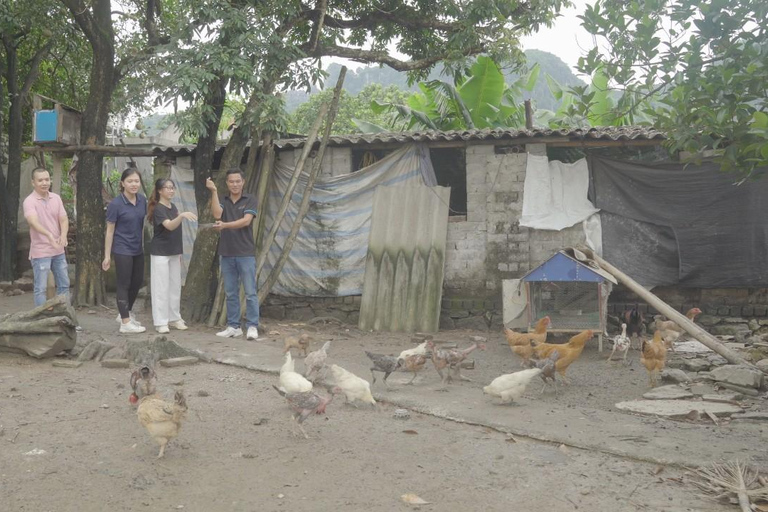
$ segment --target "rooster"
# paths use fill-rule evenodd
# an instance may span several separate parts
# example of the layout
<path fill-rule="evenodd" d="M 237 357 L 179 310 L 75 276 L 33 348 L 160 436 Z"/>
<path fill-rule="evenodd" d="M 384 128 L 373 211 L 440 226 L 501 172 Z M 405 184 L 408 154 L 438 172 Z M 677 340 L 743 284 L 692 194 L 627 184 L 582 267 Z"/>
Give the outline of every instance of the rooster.
<path fill-rule="evenodd" d="M 129 399 L 131 403 L 136 404 L 142 398 L 156 393 L 156 384 L 157 378 L 153 369 L 145 365 L 134 371 L 130 377 L 130 385 L 133 391 Z"/>
<path fill-rule="evenodd" d="M 324 398 L 311 391 L 296 393 L 287 393 L 273 385 L 274 389 L 287 400 L 290 406 L 294 411 L 292 418 L 296 421 L 299 428 L 306 439 L 309 439 L 309 437 L 301 424 L 312 414 L 325 414 L 326 407 L 332 402 L 334 395 L 342 392 L 341 388 L 335 387 L 330 390 L 330 395 Z"/>
<path fill-rule="evenodd" d="M 616 336 L 613 340 L 613 348 L 611 353 L 606 361 L 612 361 L 612 357 L 617 350 L 621 356 L 623 352 L 623 361 L 626 366 L 627 362 L 627 354 L 630 347 L 631 341 L 627 334 L 627 326 L 626 322 L 621 324 L 622 330 L 621 334 Z"/>
<path fill-rule="evenodd" d="M 460 374 L 460 364 L 470 353 L 476 349 L 485 350 L 485 344 L 477 342 L 467 348 L 462 350 L 456 349 L 437 349 L 433 341 L 427 341 L 427 347 L 432 353 L 432 359 L 434 366 L 441 378 L 444 390 L 446 382 L 452 381 L 453 377 L 466 381 L 472 380 Z M 452 376 L 449 371 L 444 375 L 442 371 L 447 367 L 455 374 Z"/>
<path fill-rule="evenodd" d="M 305 377 L 309 379 L 312 374 L 321 370 L 325 364 L 328 356 L 327 352 L 332 341 L 327 341 L 320 349 L 312 352 L 307 355 L 304 361 L 305 369 Z"/>
<path fill-rule="evenodd" d="M 418 372 L 424 368 L 427 360 L 427 356 L 422 354 L 414 354 L 398 359 L 401 363 L 401 371 L 413 372 L 412 380 L 405 384 L 409 385 L 413 384 Z"/>
<path fill-rule="evenodd" d="M 551 380 L 554 387 L 556 396 L 557 394 L 557 386 L 555 374 L 556 370 L 556 363 L 560 356 L 560 354 L 557 350 L 553 350 L 546 359 L 538 360 L 530 360 L 528 365 L 532 368 L 537 368 L 542 371 L 540 376 L 544 382 L 544 385 L 539 393 L 542 394 Z"/>
<path fill-rule="evenodd" d="M 545 343 L 547 338 L 547 329 L 551 322 L 550 317 L 546 315 L 536 323 L 533 333 L 519 333 L 506 328 L 504 330 L 507 341 L 512 351 L 523 359 L 521 363 L 524 368 L 533 354 L 532 342 Z"/>
<path fill-rule="evenodd" d="M 280 371 L 279 379 L 280 387 L 284 392 L 289 393 L 307 392 L 312 390 L 313 384 L 300 374 L 294 371 L 294 363 L 290 351 L 285 353 L 285 362 Z"/>
<path fill-rule="evenodd" d="M 137 413 L 138 419 L 148 432 L 160 445 L 159 458 L 163 457 L 167 443 L 178 436 L 182 421 L 186 418 L 187 408 L 186 399 L 181 391 L 176 391 L 173 403 L 166 402 L 156 395 L 145 396 L 139 402 Z"/>
<path fill-rule="evenodd" d="M 539 359 L 547 358 L 553 351 L 557 351 L 561 354 L 555 364 L 556 370 L 561 376 L 566 385 L 570 384 L 565 374 L 568 368 L 575 360 L 579 358 L 587 341 L 594 336 L 594 331 L 590 330 L 585 330 L 574 336 L 565 344 L 550 344 L 546 343 L 534 346 L 534 349 Z"/>
<path fill-rule="evenodd" d="M 365 350 L 366 355 L 372 361 L 373 365 L 370 369 L 372 377 L 372 384 L 375 384 L 376 380 L 375 373 L 376 371 L 384 373 L 383 382 L 388 389 L 387 379 L 390 374 L 398 370 L 401 366 L 401 360 L 399 357 L 373 353 Z"/>
<path fill-rule="evenodd" d="M 542 370 L 538 368 L 532 368 L 519 371 L 515 373 L 503 375 L 496 378 L 487 386 L 483 388 L 483 393 L 493 396 L 501 397 L 501 405 L 511 403 L 517 400 L 522 396 L 531 380 L 542 373 Z"/>
<path fill-rule="evenodd" d="M 666 360 L 667 349 L 662 337 L 662 332 L 657 330 L 654 334 L 653 340 L 649 342 L 644 341 L 642 345 L 641 362 L 645 367 L 649 374 L 649 381 L 650 387 L 655 387 L 657 382 L 658 375 L 665 366 Z"/>
<path fill-rule="evenodd" d="M 632 310 L 625 310 L 622 316 L 624 321 L 627 325 L 627 331 L 628 335 L 632 340 L 634 342 L 645 333 L 644 314 L 639 310 L 639 306 L 637 305 Z"/>

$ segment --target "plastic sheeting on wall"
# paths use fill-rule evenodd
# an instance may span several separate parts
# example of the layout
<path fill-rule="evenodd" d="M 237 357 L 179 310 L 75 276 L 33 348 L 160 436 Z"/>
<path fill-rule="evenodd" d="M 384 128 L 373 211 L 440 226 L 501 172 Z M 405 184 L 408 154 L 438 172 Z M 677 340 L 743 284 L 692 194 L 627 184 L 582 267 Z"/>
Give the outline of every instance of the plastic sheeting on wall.
<path fill-rule="evenodd" d="M 310 206 L 288 258 L 271 292 L 278 295 L 311 296 L 345 296 L 362 294 L 365 265 L 372 214 L 373 197 L 377 186 L 396 186 L 437 185 L 427 146 L 411 144 L 399 149 L 372 165 L 353 173 L 329 178 L 318 178 L 312 190 Z M 282 250 L 286 238 L 296 217 L 307 180 L 307 174 L 303 173 L 293 194 L 292 200 L 268 255 L 260 277 L 260 283 L 265 281 Z M 271 227 L 294 170 L 277 163 L 269 187 L 269 200 L 265 211 L 267 228 Z"/>
<path fill-rule="evenodd" d="M 528 154 L 524 186 L 523 205 L 520 226 L 544 230 L 561 230 L 583 221 L 598 211 L 588 199 L 589 181 L 589 170 L 585 158 L 569 165 L 558 161 L 549 161 L 546 156 Z"/>

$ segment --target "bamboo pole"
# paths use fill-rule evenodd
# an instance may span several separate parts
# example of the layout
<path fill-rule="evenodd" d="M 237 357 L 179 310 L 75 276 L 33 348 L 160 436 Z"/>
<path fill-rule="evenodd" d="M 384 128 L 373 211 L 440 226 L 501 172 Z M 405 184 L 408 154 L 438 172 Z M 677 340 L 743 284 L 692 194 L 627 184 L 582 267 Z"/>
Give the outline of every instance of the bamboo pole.
<path fill-rule="evenodd" d="M 260 250 L 257 266 L 257 283 L 268 253 L 274 240 L 280 225 L 291 202 L 292 196 L 307 159 L 315 142 L 323 120 L 326 115 L 328 107 L 327 104 L 322 104 L 318 113 L 318 116 L 308 134 L 307 139 L 300 157 L 286 191 L 271 228 Z"/>
<path fill-rule="evenodd" d="M 281 254 L 267 279 L 258 292 L 258 299 L 260 303 L 268 296 L 282 269 L 289 255 L 304 218 L 308 211 L 313 187 L 321 168 L 324 155 L 331 133 L 334 120 L 338 111 L 339 101 L 347 68 L 342 66 L 328 113 L 324 133 L 318 152 L 314 160 L 303 194 L 302 201 L 290 232 L 284 243 Z"/>
<path fill-rule="evenodd" d="M 704 345 L 734 364 L 747 366 L 756 369 L 752 364 L 748 362 L 739 355 L 719 342 L 716 338 L 670 306 L 638 283 L 589 249 L 579 249 L 600 265 L 600 267 L 612 274 L 620 282 L 668 318 L 673 321 Z"/>

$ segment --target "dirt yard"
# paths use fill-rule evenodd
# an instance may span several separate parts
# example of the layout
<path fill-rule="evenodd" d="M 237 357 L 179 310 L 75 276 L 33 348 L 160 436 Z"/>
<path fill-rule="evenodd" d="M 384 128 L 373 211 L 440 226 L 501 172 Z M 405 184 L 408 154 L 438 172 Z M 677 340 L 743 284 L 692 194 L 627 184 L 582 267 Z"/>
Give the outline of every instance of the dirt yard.
<path fill-rule="evenodd" d="M 317 511 L 475 510 L 704 511 L 729 510 L 727 506 L 699 497 L 690 485 L 682 481 L 682 468 L 637 461 L 637 457 L 621 456 L 507 433 L 497 424 L 541 413 L 551 424 L 592 424 L 597 445 L 604 416 L 623 422 L 635 419 L 612 408 L 615 402 L 639 397 L 647 388 L 647 375 L 636 359 L 631 367 L 607 364 L 593 347 L 572 368 L 573 385 L 559 393 L 538 393 L 540 386 L 532 386 L 518 406 L 496 407 L 478 390 L 496 375 L 520 369 L 499 334 L 461 332 L 440 333 L 439 337 L 465 345 L 468 335 L 489 336 L 488 350 L 473 354 L 477 369 L 465 371 L 475 382 L 455 386 L 447 393 L 436 392 L 439 382 L 430 364 L 408 391 L 402 384 L 411 377 L 400 373 L 390 378 L 391 392 L 376 384 L 375 395 L 382 400 L 378 409 L 345 405 L 341 399 L 329 405 L 327 417 L 313 416 L 304 424 L 311 440 L 297 436 L 285 401 L 270 387 L 278 381 L 276 375 L 215 363 L 176 368 L 158 368 L 159 390 L 166 398 L 183 389 L 189 404 L 189 414 L 179 437 L 170 443 L 164 459 L 156 460 L 157 446 L 137 421 L 135 409 L 129 403 L 129 370 L 104 369 L 94 361 L 75 369 L 52 367 L 50 360 L 38 361 L 18 354 L 0 354 L 0 509 L 10 511 L 186 510 L 191 511 Z M 258 343 L 216 339 L 212 330 L 201 326 L 173 336 L 179 344 L 219 355 L 243 358 L 256 349 L 264 352 L 254 358 L 279 366 L 281 337 L 304 327 L 266 319 Z M 407 336 L 359 332 L 351 326 L 327 326 L 314 333 L 316 340 L 334 339 L 331 358 L 369 380 L 363 349 L 391 354 L 412 346 Z M 714 440 L 735 456 L 749 455 L 763 431 L 759 425 L 741 427 L 698 425 L 644 418 L 632 428 L 646 428 L 647 444 L 653 445 L 669 432 L 686 439 L 694 429 L 704 439 Z M 438 414 L 411 413 L 410 419 L 395 419 L 393 402 L 409 400 L 412 394 L 437 409 L 456 407 L 474 411 L 477 419 L 448 420 Z M 79 311 L 84 338 L 119 342 L 113 311 Z M 0 299 L 0 313 L 29 308 L 31 295 Z M 414 493 L 430 503 L 416 508 L 400 500 L 405 493 Z M 589 428 L 579 428 L 582 435 L 589 435 Z"/>

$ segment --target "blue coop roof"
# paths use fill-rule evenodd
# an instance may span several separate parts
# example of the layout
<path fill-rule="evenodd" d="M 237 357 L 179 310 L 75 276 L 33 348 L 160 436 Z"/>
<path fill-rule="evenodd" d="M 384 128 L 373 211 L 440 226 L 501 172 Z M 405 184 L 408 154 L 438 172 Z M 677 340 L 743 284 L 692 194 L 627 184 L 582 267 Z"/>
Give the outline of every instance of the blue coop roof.
<path fill-rule="evenodd" d="M 561 252 L 558 252 L 545 262 L 524 276 L 522 280 L 526 282 L 556 281 L 577 282 L 589 282 L 602 283 L 606 278 L 595 270 Z"/>

